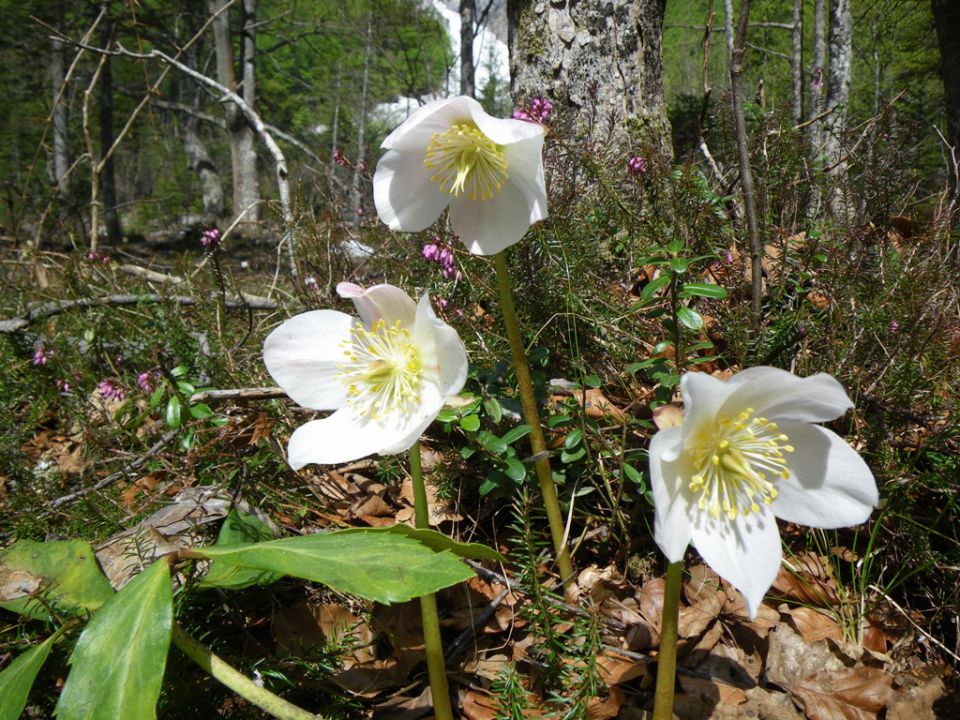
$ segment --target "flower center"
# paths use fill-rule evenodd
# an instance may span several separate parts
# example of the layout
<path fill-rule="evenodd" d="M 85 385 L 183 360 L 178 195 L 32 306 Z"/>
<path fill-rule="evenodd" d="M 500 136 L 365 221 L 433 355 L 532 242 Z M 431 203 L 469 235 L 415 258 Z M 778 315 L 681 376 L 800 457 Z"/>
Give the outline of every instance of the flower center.
<path fill-rule="evenodd" d="M 377 421 L 392 412 L 405 413 L 420 400 L 419 392 L 422 383 L 423 367 L 419 350 L 412 343 L 410 331 L 398 320 L 391 326 L 380 318 L 369 330 L 358 325 L 352 326 L 350 339 L 341 342 L 348 361 L 340 366 L 339 376 L 347 387 L 347 402 L 361 414 Z"/>
<path fill-rule="evenodd" d="M 441 190 L 457 197 L 464 193 L 472 200 L 488 200 L 494 197 L 508 177 L 508 166 L 502 146 L 496 144 L 481 132 L 474 123 L 469 121 L 452 125 L 447 131 L 432 135 L 423 164 L 435 173 L 430 178 Z"/>
<path fill-rule="evenodd" d="M 795 449 L 787 443 L 789 438 L 779 431 L 776 424 L 762 417 L 754 417 L 754 408 L 748 408 L 734 418 L 720 417 L 712 428 L 695 439 L 692 455 L 696 472 L 690 480 L 689 490 L 699 494 L 698 507 L 718 519 L 722 511 L 729 520 L 760 510 L 760 503 L 768 505 L 778 496 L 774 481 L 789 477 L 788 465 L 784 453 L 792 453 Z"/>

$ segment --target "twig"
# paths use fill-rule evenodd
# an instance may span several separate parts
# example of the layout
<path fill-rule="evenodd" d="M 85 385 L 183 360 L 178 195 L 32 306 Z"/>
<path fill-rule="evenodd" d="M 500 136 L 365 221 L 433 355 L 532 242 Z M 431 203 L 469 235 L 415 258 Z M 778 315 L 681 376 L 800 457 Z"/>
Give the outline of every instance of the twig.
<path fill-rule="evenodd" d="M 198 82 L 211 88 L 221 94 L 221 102 L 229 101 L 237 106 L 265 145 L 274 161 L 282 216 L 284 224 L 284 233 L 279 246 L 286 244 L 291 275 L 295 285 L 299 285 L 295 243 L 295 221 L 292 210 L 289 183 L 289 173 L 284 153 L 277 144 L 260 115 L 235 92 L 162 51 L 136 52 L 128 50 L 118 44 L 116 50 L 92 46 L 61 37 L 65 41 L 95 53 L 144 60 L 157 59 L 179 70 Z"/>
<path fill-rule="evenodd" d="M 936 645 L 949 655 L 956 661 L 960 662 L 960 656 L 951 651 L 939 640 L 924 630 L 914 621 L 909 613 L 880 588 L 872 584 L 868 587 L 883 596 L 895 609 L 899 611 L 910 624 L 925 638 Z"/>
<path fill-rule="evenodd" d="M 179 295 L 168 296 L 157 294 L 119 294 L 93 298 L 69 299 L 45 303 L 30 310 L 22 316 L 0 321 L 0 333 L 11 333 L 20 331 L 34 322 L 52 317 L 72 309 L 86 309 L 105 306 L 128 306 L 143 303 L 170 303 L 182 306 L 195 306 L 199 304 L 195 297 Z M 280 307 L 279 303 L 269 299 L 246 294 L 239 296 L 227 296 L 224 306 L 232 308 L 249 308 L 261 310 L 274 310 Z"/>
<path fill-rule="evenodd" d="M 241 388 L 209 390 L 196 393 L 189 398 L 190 404 L 217 402 L 228 400 L 237 400 L 241 401 L 274 399 L 288 397 L 285 391 L 279 387 L 264 387 L 260 388 Z"/>
<path fill-rule="evenodd" d="M 445 662 L 448 664 L 456 660 L 465 651 L 467 641 L 474 636 L 477 630 L 485 625 L 494 614 L 499 606 L 510 592 L 509 588 L 505 587 L 487 606 L 477 617 L 473 624 L 458 635 L 458 637 L 449 645 L 445 654 Z"/>
<path fill-rule="evenodd" d="M 152 446 L 143 454 L 123 469 L 112 474 L 100 480 L 92 486 L 67 494 L 47 503 L 47 508 L 54 509 L 75 501 L 93 492 L 98 491 L 127 476 L 139 469 L 149 459 L 160 451 L 176 437 L 178 430 L 169 430 Z"/>

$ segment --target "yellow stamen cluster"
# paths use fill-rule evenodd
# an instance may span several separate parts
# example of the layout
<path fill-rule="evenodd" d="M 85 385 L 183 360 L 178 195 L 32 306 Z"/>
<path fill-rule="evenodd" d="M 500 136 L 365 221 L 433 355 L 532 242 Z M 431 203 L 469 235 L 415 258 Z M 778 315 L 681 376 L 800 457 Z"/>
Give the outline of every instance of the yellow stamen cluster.
<path fill-rule="evenodd" d="M 395 412 L 405 413 L 420 401 L 423 367 L 419 350 L 412 343 L 410 331 L 398 321 L 390 326 L 382 319 L 375 322 L 369 330 L 359 325 L 353 325 L 350 338 L 341 342 L 347 361 L 340 365 L 339 376 L 347 387 L 347 403 L 363 414 L 377 421 L 386 415 Z"/>
<path fill-rule="evenodd" d="M 424 164 L 429 169 L 435 171 L 430 180 L 439 186 L 440 191 L 456 196 L 466 193 L 470 200 L 489 200 L 498 192 L 508 177 L 508 166 L 502 146 L 498 145 L 482 133 L 472 121 L 456 123 L 444 132 L 434 134 L 428 146 Z"/>
<path fill-rule="evenodd" d="M 700 494 L 697 506 L 718 520 L 722 512 L 728 520 L 733 520 L 740 514 L 747 515 L 760 510 L 760 503 L 768 505 L 778 496 L 774 481 L 789 478 L 788 464 L 784 454 L 794 452 L 787 436 L 780 432 L 776 424 L 763 417 L 754 417 L 754 408 L 748 408 L 732 419 L 727 417 L 719 417 L 713 426 L 696 437 L 693 446 L 693 457 L 696 471 L 689 484 L 690 491 Z"/>

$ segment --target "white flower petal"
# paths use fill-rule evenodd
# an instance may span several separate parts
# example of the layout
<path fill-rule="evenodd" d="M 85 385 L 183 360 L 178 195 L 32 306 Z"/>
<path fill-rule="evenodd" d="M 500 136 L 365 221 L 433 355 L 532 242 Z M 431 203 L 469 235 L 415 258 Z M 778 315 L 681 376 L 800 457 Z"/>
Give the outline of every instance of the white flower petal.
<path fill-rule="evenodd" d="M 678 428 L 668 428 L 657 433 L 651 441 L 649 450 L 651 487 L 655 498 L 655 516 L 654 539 L 670 563 L 681 561 L 691 538 L 691 529 L 688 514 L 691 499 L 686 489 L 691 474 L 686 463 L 681 460 L 670 462 L 663 460 L 665 453 L 677 457 L 682 441 L 682 431 Z"/>
<path fill-rule="evenodd" d="M 732 522 L 722 515 L 719 519 L 714 519 L 704 512 L 697 513 L 692 519 L 692 541 L 704 561 L 720 576 L 731 583 L 743 594 L 750 618 L 754 619 L 761 602 L 778 574 L 782 558 L 780 538 L 775 518 L 769 508 L 765 506 L 759 511 L 746 516 L 740 515 Z"/>
<path fill-rule="evenodd" d="M 381 145 L 382 149 L 389 149 L 420 154 L 420 163 L 424 158 L 426 149 L 434 134 L 445 132 L 451 125 L 472 119 L 473 110 L 472 105 L 480 106 L 476 101 L 465 96 L 461 96 L 432 102 L 418 108 L 411 113 L 404 122 L 385 138 Z"/>
<path fill-rule="evenodd" d="M 346 387 L 336 376 L 345 358 L 344 342 L 349 340 L 351 327 L 355 321 L 351 316 L 332 310 L 317 310 L 298 315 L 286 321 L 270 333 L 264 344 L 264 362 L 269 373 L 291 398 L 301 406 L 321 410 L 331 410 L 340 407 L 345 401 Z"/>
<path fill-rule="evenodd" d="M 423 163 L 426 153 L 426 144 L 418 151 L 402 152 L 388 149 L 379 161 L 373 179 L 374 200 L 379 218 L 392 229 L 414 232 L 427 228 L 435 221 L 450 202 L 452 196 L 440 190 L 439 186 L 431 180 L 431 172 Z"/>
<path fill-rule="evenodd" d="M 450 207 L 450 223 L 455 234 L 459 236 L 471 253 L 481 255 L 493 255 L 521 240 L 532 223 L 531 217 L 539 213 L 539 208 L 531 206 L 522 189 L 516 185 L 512 179 L 508 179 L 493 198 L 483 201 L 473 201 L 464 195 L 453 200 Z"/>
<path fill-rule="evenodd" d="M 548 217 L 546 190 L 542 158 L 543 136 L 537 136 L 530 140 L 519 142 L 504 148 L 505 158 L 508 164 L 509 177 L 517 189 L 522 192 L 530 208 L 529 220 L 531 224 Z"/>
<path fill-rule="evenodd" d="M 468 98 L 471 102 L 467 105 L 473 121 L 482 133 L 499 145 L 506 146 L 526 141 L 539 139 L 541 147 L 545 132 L 543 126 L 537 123 L 533 123 L 515 119 L 502 119 L 491 116 L 485 112 L 479 103 Z"/>
<path fill-rule="evenodd" d="M 388 284 L 376 285 L 366 289 L 352 283 L 342 282 L 337 285 L 337 292 L 341 297 L 351 299 L 356 307 L 358 313 L 366 326 L 370 327 L 382 318 L 387 325 L 392 325 L 399 321 L 402 327 L 409 327 L 414 324 L 417 310 L 415 302 L 401 289 Z"/>
<path fill-rule="evenodd" d="M 720 408 L 734 390 L 730 385 L 708 374 L 699 372 L 690 372 L 683 375 L 679 384 L 684 402 L 684 418 L 682 428 L 685 439 L 695 438 L 705 425 L 711 425 L 714 421 Z M 667 455 L 667 460 L 673 460 L 676 456 Z"/>
<path fill-rule="evenodd" d="M 856 525 L 865 522 L 878 502 L 878 492 L 874 476 L 862 458 L 841 438 L 827 429 L 802 423 L 780 422 L 780 430 L 786 434 L 795 449 L 788 457 L 790 477 L 775 483 L 779 494 L 772 504 L 772 511 L 781 519 L 812 527 L 829 529 Z"/>
<path fill-rule="evenodd" d="M 350 462 L 373 454 L 388 455 L 401 453 L 410 448 L 436 416 L 443 404 L 434 386 L 426 386 L 424 394 L 430 413 L 419 412 L 404 417 L 392 416 L 381 422 L 372 421 L 358 415 L 352 408 L 344 407 L 326 418 L 305 423 L 296 429 L 290 439 L 288 447 L 288 463 L 296 470 L 308 464 L 330 465 Z"/>
<path fill-rule="evenodd" d="M 420 350 L 426 372 L 436 379 L 439 393 L 444 400 L 460 392 L 466 380 L 468 369 L 468 361 L 464 344 L 455 330 L 437 317 L 432 307 L 428 294 L 423 294 L 417 306 L 416 320 L 413 332 L 414 342 Z"/>
<path fill-rule="evenodd" d="M 853 406 L 841 384 L 829 375 L 822 373 L 805 378 L 800 378 L 786 371 L 771 367 L 756 367 L 742 371 L 730 379 L 727 384 L 735 390 L 724 409 L 729 414 L 734 414 L 748 407 L 754 408 L 756 416 L 764 416 L 774 421 L 787 420 L 806 422 L 824 422 L 840 417 Z"/>

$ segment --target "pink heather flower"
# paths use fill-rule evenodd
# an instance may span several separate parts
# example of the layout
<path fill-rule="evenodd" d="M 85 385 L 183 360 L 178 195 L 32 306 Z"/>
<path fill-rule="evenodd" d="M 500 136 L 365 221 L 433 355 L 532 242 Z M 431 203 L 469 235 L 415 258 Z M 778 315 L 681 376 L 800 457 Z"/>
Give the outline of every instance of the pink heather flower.
<path fill-rule="evenodd" d="M 62 379 L 57 379 L 55 382 L 56 386 L 60 392 L 64 393 L 68 393 L 70 390 L 70 386 L 68 382 Z"/>
<path fill-rule="evenodd" d="M 825 84 L 824 77 L 824 69 L 819 67 L 814 70 L 811 79 L 811 85 L 814 89 L 818 90 L 822 90 Z"/>
<path fill-rule="evenodd" d="M 895 334 L 899 331 L 900 327 L 899 323 L 895 320 L 892 320 L 889 324 L 888 329 L 891 334 Z"/>
<path fill-rule="evenodd" d="M 732 264 L 734 261 L 734 255 L 731 250 L 727 250 L 724 255 L 724 259 L 727 264 Z"/>
<path fill-rule="evenodd" d="M 343 167 L 348 165 L 348 161 L 342 152 L 339 148 L 333 150 L 333 160 L 336 165 Z"/>
<path fill-rule="evenodd" d="M 365 172 L 366 171 L 368 166 L 364 160 L 360 160 L 357 165 L 357 170 L 361 172 Z"/>
<path fill-rule="evenodd" d="M 438 306 L 442 309 L 446 310 L 450 302 L 446 299 L 442 298 L 437 298 L 436 301 Z"/>
<path fill-rule="evenodd" d="M 123 401 L 125 398 L 125 391 L 117 382 L 112 379 L 105 379 L 98 383 L 97 388 L 101 396 L 106 400 L 112 400 Z"/>
<path fill-rule="evenodd" d="M 638 176 L 646 174 L 647 170 L 647 163 L 643 158 L 636 156 L 629 158 L 627 165 L 627 173 L 633 176 Z"/>
<path fill-rule="evenodd" d="M 512 115 L 513 119 L 535 122 L 545 124 L 552 114 L 554 107 L 552 103 L 548 98 L 536 97 L 530 100 L 529 106 L 522 108 L 517 108 Z"/>
<path fill-rule="evenodd" d="M 153 390 L 152 381 L 152 374 L 150 371 L 146 371 L 139 374 L 136 379 L 137 385 L 141 388 L 143 392 L 148 394 Z"/>
<path fill-rule="evenodd" d="M 40 345 L 38 349 L 34 353 L 32 362 L 33 366 L 44 365 L 47 363 L 49 357 L 53 355 L 53 351 L 47 352 L 44 345 Z"/>
<path fill-rule="evenodd" d="M 213 250 L 219 247 L 222 239 L 222 233 L 218 228 L 212 227 L 203 232 L 200 237 L 200 244 L 206 249 Z"/>
<path fill-rule="evenodd" d="M 434 241 L 424 246 L 422 250 L 422 253 L 425 259 L 431 262 L 438 262 L 440 250 L 439 239 L 435 237 Z"/>

